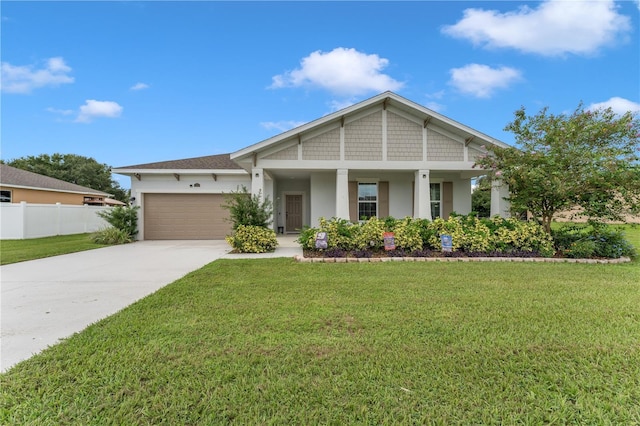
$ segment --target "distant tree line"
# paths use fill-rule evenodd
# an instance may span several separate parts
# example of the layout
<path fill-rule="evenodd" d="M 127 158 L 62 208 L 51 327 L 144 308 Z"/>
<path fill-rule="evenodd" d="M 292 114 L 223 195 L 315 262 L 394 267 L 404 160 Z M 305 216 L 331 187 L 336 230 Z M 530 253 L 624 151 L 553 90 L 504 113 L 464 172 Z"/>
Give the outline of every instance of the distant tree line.
<path fill-rule="evenodd" d="M 127 203 L 129 202 L 129 190 L 122 188 L 118 182 L 113 179 L 110 165 L 100 163 L 93 158 L 72 154 L 65 154 L 55 153 L 51 155 L 43 154 L 35 156 L 28 156 L 1 162 L 16 168 L 47 176 L 107 193 L 112 194 L 114 199 Z"/>

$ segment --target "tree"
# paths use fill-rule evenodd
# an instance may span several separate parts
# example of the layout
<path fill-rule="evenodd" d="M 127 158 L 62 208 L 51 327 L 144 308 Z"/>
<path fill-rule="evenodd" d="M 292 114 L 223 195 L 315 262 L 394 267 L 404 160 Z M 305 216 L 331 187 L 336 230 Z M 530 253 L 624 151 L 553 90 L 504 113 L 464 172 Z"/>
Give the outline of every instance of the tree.
<path fill-rule="evenodd" d="M 236 230 L 240 225 L 249 226 L 254 226 L 266 228 L 272 222 L 273 204 L 266 196 L 262 201 L 260 195 L 251 195 L 246 187 L 243 185 L 240 190 L 226 194 L 226 202 L 222 207 L 230 211 L 230 219 L 233 224 L 233 229 Z"/>
<path fill-rule="evenodd" d="M 129 192 L 124 189 L 112 178 L 111 169 L 109 165 L 99 163 L 93 158 L 72 154 L 63 154 L 55 153 L 51 155 L 43 154 L 18 158 L 5 163 L 10 166 L 47 176 L 108 193 L 113 194 L 114 198 L 127 203 L 129 199 Z"/>
<path fill-rule="evenodd" d="M 495 146 L 488 149 L 487 155 L 477 160 L 476 165 L 488 170 L 492 178 L 497 178 L 509 186 L 511 207 L 516 210 L 528 211 L 550 232 L 552 219 L 556 213 L 578 207 L 587 219 L 594 222 L 609 220 L 624 221 L 624 214 L 640 212 L 640 121 L 630 112 L 617 116 L 611 109 L 585 110 L 581 103 L 573 113 L 553 115 L 545 108 L 533 116 L 527 116 L 524 106 L 515 112 L 515 119 L 504 128 L 514 134 L 519 148 L 502 148 Z"/>
<path fill-rule="evenodd" d="M 489 217 L 491 208 L 491 180 L 485 176 L 481 176 L 477 181 L 472 193 L 472 211 L 477 213 L 479 217 Z"/>

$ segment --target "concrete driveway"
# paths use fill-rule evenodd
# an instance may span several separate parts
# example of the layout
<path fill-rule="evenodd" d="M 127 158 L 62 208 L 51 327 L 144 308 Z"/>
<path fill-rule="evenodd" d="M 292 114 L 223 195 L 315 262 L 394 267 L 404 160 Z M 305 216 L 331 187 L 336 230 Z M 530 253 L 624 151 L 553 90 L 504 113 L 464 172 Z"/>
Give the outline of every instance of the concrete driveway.
<path fill-rule="evenodd" d="M 191 272 L 225 255 L 229 250 L 227 243 L 222 241 L 145 241 L 37 260 L 7 265 L 0 267 L 1 291 L 1 344 L 0 371 L 6 371 L 18 362 L 26 359 L 64 338 L 82 330 L 87 326 L 120 310 L 132 303 Z"/>

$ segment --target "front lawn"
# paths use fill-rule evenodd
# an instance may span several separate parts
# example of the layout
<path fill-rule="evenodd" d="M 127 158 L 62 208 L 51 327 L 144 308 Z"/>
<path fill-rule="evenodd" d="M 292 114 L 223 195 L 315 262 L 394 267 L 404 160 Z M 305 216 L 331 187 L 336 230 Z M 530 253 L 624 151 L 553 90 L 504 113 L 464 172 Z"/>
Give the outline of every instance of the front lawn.
<path fill-rule="evenodd" d="M 91 234 L 76 234 L 72 235 L 68 235 L 39 238 L 18 240 L 4 240 L 0 241 L 0 263 L 1 265 L 43 258 L 82 251 L 98 248 L 105 247 L 105 245 L 96 244 L 90 239 Z"/>
<path fill-rule="evenodd" d="M 291 259 L 218 260 L 23 363 L 0 377 L 0 424 L 544 424 L 639 424 L 640 418 L 640 272 L 637 262 L 615 265 L 496 263 L 296 263 Z"/>

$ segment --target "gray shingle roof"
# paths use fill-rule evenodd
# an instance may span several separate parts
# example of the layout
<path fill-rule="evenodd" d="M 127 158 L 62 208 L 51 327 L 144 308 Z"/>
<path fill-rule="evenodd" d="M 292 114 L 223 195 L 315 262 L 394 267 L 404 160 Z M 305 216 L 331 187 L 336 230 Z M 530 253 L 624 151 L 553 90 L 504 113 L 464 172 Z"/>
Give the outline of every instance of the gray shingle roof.
<path fill-rule="evenodd" d="M 5 164 L 0 164 L 0 184 L 8 186 L 16 186 L 70 192 L 92 195 L 109 196 L 110 194 L 57 179 L 28 171 L 12 167 Z"/>
<path fill-rule="evenodd" d="M 240 169 L 242 168 L 230 159 L 230 154 L 217 154 L 219 155 L 214 155 L 199 157 L 175 160 L 134 165 L 121 167 L 117 167 L 117 169 L 179 169 L 183 170 L 192 169 L 197 169 L 201 170 L 212 169 L 220 170 L 229 169 Z"/>

